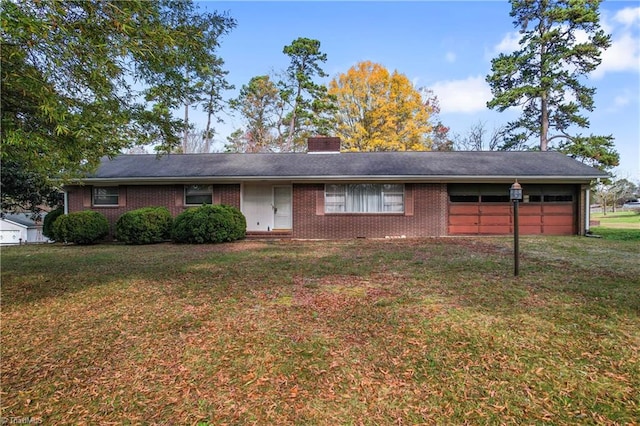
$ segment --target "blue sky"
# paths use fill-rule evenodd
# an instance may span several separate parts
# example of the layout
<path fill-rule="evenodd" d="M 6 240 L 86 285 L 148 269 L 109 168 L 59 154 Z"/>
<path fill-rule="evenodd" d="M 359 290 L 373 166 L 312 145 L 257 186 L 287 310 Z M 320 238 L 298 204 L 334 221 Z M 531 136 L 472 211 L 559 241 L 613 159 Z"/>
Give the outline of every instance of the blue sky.
<path fill-rule="evenodd" d="M 226 12 L 237 21 L 237 27 L 222 39 L 218 55 L 224 60 L 229 82 L 236 86 L 236 90 L 227 93 L 227 99 L 236 96 L 239 88 L 255 76 L 282 71 L 288 66 L 288 57 L 282 53 L 283 47 L 301 36 L 321 41 L 321 51 L 328 56 L 323 68 L 329 75 L 326 82 L 361 61 L 369 60 L 406 75 L 418 87 L 431 88 L 438 97 L 441 107 L 440 119 L 455 134 L 466 134 L 471 126 L 481 122 L 489 131 L 518 116 L 514 111 L 500 113 L 488 110 L 485 105 L 492 97 L 484 77 L 491 72 L 491 60 L 501 52 L 510 53 L 517 44 L 517 32 L 509 15 L 511 7 L 507 1 L 408 1 L 386 2 L 356 1 L 349 2 L 331 1 L 217 1 L 199 3 L 202 10 Z M 640 4 L 636 1 L 604 1 L 600 7 L 602 27 L 612 36 L 612 46 L 603 54 L 601 66 L 587 80 L 586 85 L 596 88 L 595 110 L 587 115 L 591 123 L 590 128 L 582 133 L 612 134 L 621 159 L 620 166 L 613 171 L 618 177 L 640 182 Z M 237 118 L 224 115 L 225 124 L 219 124 L 216 128 L 220 148 L 227 135 L 242 124 Z M 204 117 L 196 126 L 204 128 Z M 191 117 L 200 120 L 196 112 Z"/>

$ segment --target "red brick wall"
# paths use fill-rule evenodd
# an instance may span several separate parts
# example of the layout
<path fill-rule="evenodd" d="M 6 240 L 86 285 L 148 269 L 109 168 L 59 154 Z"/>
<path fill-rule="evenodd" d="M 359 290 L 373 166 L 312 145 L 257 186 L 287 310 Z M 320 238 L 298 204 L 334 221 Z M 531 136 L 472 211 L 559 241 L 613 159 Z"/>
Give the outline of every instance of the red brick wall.
<path fill-rule="evenodd" d="M 446 235 L 447 219 L 447 189 L 445 184 L 407 184 L 405 192 L 405 214 L 325 214 L 323 206 L 324 184 L 295 184 L 293 188 L 293 237 L 303 239 L 377 238 L 394 237 L 417 237 Z"/>
<path fill-rule="evenodd" d="M 294 184 L 293 189 L 293 237 L 303 239 L 321 239 L 405 237 L 441 236 L 446 235 L 447 223 L 447 193 L 445 184 L 407 184 L 405 196 L 405 214 L 325 214 L 323 205 L 324 195 L 324 184 Z M 91 186 L 67 188 L 69 212 L 91 209 L 103 213 L 112 225 L 111 232 L 113 236 L 115 222 L 125 212 L 148 206 L 166 206 L 175 217 L 186 208 L 183 203 L 183 185 L 157 185 L 153 186 L 120 186 L 120 205 L 116 207 L 96 207 L 91 205 Z M 235 184 L 214 185 L 214 203 L 228 204 L 240 208 L 240 185 Z"/>
<path fill-rule="evenodd" d="M 324 184 L 293 184 L 293 238 L 308 239 L 321 239 L 407 237 L 444 236 L 448 234 L 448 200 L 446 184 L 405 184 L 405 212 L 401 214 L 324 214 Z M 111 224 L 111 235 L 115 232 L 114 226 L 119 216 L 128 211 L 150 206 L 166 206 L 174 217 L 186 209 L 183 199 L 184 193 L 184 185 L 155 185 L 151 186 L 120 186 L 119 206 L 109 207 L 92 207 L 92 186 L 73 186 L 67 188 L 69 212 L 81 211 L 90 209 L 103 213 Z M 213 202 L 240 207 L 240 184 L 222 184 L 213 186 Z M 584 232 L 584 191 L 581 190 L 577 205 L 579 213 L 573 218 L 579 234 Z"/>
<path fill-rule="evenodd" d="M 92 210 L 100 212 L 106 216 L 111 225 L 111 236 L 115 234 L 115 224 L 117 220 L 123 213 L 144 207 L 161 206 L 167 207 L 171 213 L 175 217 L 187 208 L 184 204 L 184 185 L 152 185 L 148 186 L 119 186 L 119 206 L 92 206 L 92 186 L 77 186 L 67 187 L 68 201 L 68 211 L 73 212 L 85 210 Z M 213 203 L 225 204 L 240 208 L 240 184 L 235 184 L 213 185 Z"/>

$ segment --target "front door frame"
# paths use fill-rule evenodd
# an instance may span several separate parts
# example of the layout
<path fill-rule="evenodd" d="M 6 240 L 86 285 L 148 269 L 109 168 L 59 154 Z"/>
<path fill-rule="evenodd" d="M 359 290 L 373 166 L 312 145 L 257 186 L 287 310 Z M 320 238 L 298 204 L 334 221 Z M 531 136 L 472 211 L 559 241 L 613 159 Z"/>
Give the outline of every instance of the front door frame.
<path fill-rule="evenodd" d="M 252 232 L 267 232 L 275 229 L 282 230 L 292 230 L 293 206 L 292 199 L 293 189 L 291 184 L 277 184 L 265 182 L 258 183 L 244 183 L 241 188 L 241 209 L 247 220 L 247 231 Z M 275 200 L 277 188 L 288 188 L 288 193 L 289 201 L 287 206 L 286 199 L 284 204 L 288 214 L 288 220 L 284 223 L 277 223 L 276 212 L 276 200 Z"/>
<path fill-rule="evenodd" d="M 272 196 L 273 218 L 273 230 L 292 230 L 292 185 L 273 185 L 272 188 L 273 198 Z M 288 190 L 288 201 L 283 204 L 276 202 L 276 191 L 283 188 Z M 284 224 L 278 223 L 278 217 L 286 219 Z M 282 209 L 285 209 L 285 215 L 281 214 L 283 213 Z M 279 211 L 281 216 L 277 216 Z"/>

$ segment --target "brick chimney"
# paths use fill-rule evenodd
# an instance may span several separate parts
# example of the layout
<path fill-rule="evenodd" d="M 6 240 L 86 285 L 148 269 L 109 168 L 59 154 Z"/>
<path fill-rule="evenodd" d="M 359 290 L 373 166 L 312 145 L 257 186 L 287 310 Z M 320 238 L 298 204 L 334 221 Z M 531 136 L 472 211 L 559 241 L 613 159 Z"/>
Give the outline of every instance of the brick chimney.
<path fill-rule="evenodd" d="M 340 153 L 340 148 L 341 142 L 339 137 L 309 137 L 308 140 L 308 153 Z"/>

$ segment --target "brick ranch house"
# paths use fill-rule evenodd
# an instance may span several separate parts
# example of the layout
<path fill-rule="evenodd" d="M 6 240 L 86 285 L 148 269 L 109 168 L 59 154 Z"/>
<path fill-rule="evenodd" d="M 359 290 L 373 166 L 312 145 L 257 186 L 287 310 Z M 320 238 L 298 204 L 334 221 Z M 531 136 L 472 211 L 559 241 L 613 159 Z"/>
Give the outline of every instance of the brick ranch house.
<path fill-rule="evenodd" d="M 499 235 L 513 233 L 512 204 L 509 199 L 509 188 L 516 179 L 522 186 L 524 195 L 519 211 L 520 234 L 581 235 L 589 229 L 589 188 L 592 181 L 609 175 L 557 152 L 394 152 L 340 153 L 340 138 L 309 138 L 308 153 L 205 154 L 123 155 L 103 161 L 95 173 L 64 188 L 66 211 L 72 212 L 90 209 L 103 213 L 113 226 L 120 215 L 128 211 L 148 206 L 166 206 L 174 216 L 188 208 L 206 203 L 235 205 L 246 216 L 248 236 L 312 239 L 384 238 L 466 235 Z"/>

